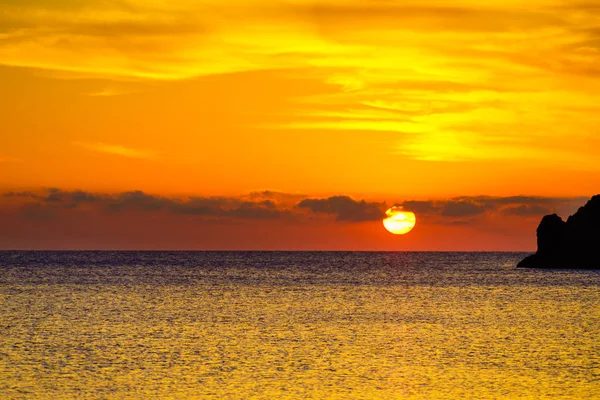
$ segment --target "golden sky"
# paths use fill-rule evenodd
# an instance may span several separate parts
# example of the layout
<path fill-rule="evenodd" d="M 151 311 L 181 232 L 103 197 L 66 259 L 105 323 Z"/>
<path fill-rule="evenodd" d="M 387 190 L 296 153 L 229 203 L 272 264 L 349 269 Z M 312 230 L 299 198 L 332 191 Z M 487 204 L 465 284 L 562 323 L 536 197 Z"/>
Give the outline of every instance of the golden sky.
<path fill-rule="evenodd" d="M 0 190 L 4 193 L 1 213 L 20 230 L 0 232 L 0 247 L 249 248 L 450 249 L 534 249 L 536 225 L 543 212 L 562 211 L 566 217 L 600 188 L 600 98 L 600 1 L 433 1 L 337 0 L 327 1 L 155 0 L 0 0 Z M 393 237 L 383 230 L 376 209 L 412 201 L 435 206 L 417 213 L 417 229 L 405 237 Z M 119 209 L 112 207 L 136 191 L 164 203 L 153 210 Z M 112 212 L 154 228 L 124 235 L 121 224 L 110 225 L 103 214 Z M 228 199 L 208 207 L 209 213 L 182 211 L 177 206 L 192 207 L 197 199 Z M 302 201 L 334 198 L 328 212 L 299 205 Z M 338 204 L 335 196 L 348 196 L 358 205 Z M 276 210 L 276 215 L 246 213 L 247 209 Z M 266 190 L 278 194 L 276 199 L 255 197 Z M 77 192 L 101 199 L 81 203 Z M 53 193 L 62 193 L 61 201 L 47 201 Z M 88 227 L 65 223 L 87 219 Z M 349 208 L 354 211 L 352 218 L 339 218 Z M 463 213 L 448 212 L 456 202 Z"/>

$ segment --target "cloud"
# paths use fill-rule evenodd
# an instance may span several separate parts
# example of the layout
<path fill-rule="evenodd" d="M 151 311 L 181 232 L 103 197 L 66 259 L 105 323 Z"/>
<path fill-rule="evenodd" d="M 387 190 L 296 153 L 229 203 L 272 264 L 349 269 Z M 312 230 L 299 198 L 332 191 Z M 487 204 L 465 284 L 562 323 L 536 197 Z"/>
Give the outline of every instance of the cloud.
<path fill-rule="evenodd" d="M 122 211 L 126 210 L 141 211 L 158 211 L 172 204 L 173 200 L 166 198 L 150 195 L 147 194 L 141 191 L 131 191 L 122 193 L 113 198 L 106 198 L 107 208 L 113 211 Z"/>
<path fill-rule="evenodd" d="M 474 216 L 485 213 L 486 209 L 483 205 L 468 201 L 447 201 L 442 210 L 442 215 L 446 217 L 467 217 Z"/>
<path fill-rule="evenodd" d="M 102 196 L 97 195 L 89 193 L 84 191 L 78 190 L 69 193 L 74 201 L 78 203 L 85 203 L 94 202 L 102 200 Z"/>
<path fill-rule="evenodd" d="M 498 214 L 510 217 L 529 217 L 542 216 L 559 210 L 566 215 L 572 214 L 578 206 L 586 202 L 589 197 L 552 197 L 530 196 L 510 196 L 504 197 L 482 196 L 460 196 L 449 199 L 405 201 L 396 205 L 403 206 L 406 210 L 415 212 L 421 218 L 426 218 L 430 223 L 449 224 L 463 224 L 467 222 L 472 222 L 473 218 L 485 217 L 491 214 Z"/>
<path fill-rule="evenodd" d="M 6 50 L 4 59 L 7 64 L 134 76 L 155 79 L 176 79 L 208 74 L 273 68 L 274 64 L 284 67 L 297 67 L 312 64 L 318 67 L 345 67 L 370 71 L 386 66 L 387 72 L 407 70 L 400 67 L 404 52 L 409 51 L 421 57 L 410 59 L 420 69 L 440 66 L 440 59 L 422 59 L 431 52 L 443 52 L 448 61 L 456 60 L 458 50 L 488 52 L 506 47 L 508 51 L 496 53 L 510 55 L 513 49 L 527 54 L 522 48 L 514 45 L 529 35 L 551 31 L 551 37 L 570 34 L 572 29 L 585 27 L 592 22 L 593 8 L 572 6 L 560 10 L 550 7 L 518 7 L 510 3 L 464 1 L 458 6 L 407 1 L 401 3 L 352 0 L 345 2 L 318 1 L 312 2 L 256 1 L 250 2 L 224 1 L 212 4 L 182 0 L 145 2 L 139 0 L 102 2 L 29 0 L 22 2 L 12 0 L 1 3 L 5 8 L 0 24 L 17 41 Z M 579 18 L 572 20 L 568 14 L 577 12 Z M 370 57 L 376 48 L 378 57 Z M 565 0 L 557 3 L 570 4 Z"/>
<path fill-rule="evenodd" d="M 52 210 L 81 208 L 94 210 L 98 212 L 119 213 L 131 212 L 140 213 L 163 213 L 181 217 L 190 216 L 201 218 L 254 220 L 299 219 L 306 217 L 306 213 L 300 213 L 298 209 L 305 209 L 315 213 L 323 213 L 336 216 L 336 220 L 342 222 L 359 222 L 379 220 L 383 218 L 386 207 L 384 203 L 368 202 L 364 200 L 355 200 L 347 196 L 337 196 L 324 199 L 299 199 L 299 195 L 268 191 L 254 192 L 248 195 L 233 197 L 216 196 L 206 197 L 194 196 L 186 198 L 173 198 L 148 194 L 141 191 L 131 191 L 113 194 L 92 193 L 80 190 L 72 191 L 51 188 L 38 192 L 9 192 L 4 194 L 4 198 L 20 198 L 27 204 Z"/>
<path fill-rule="evenodd" d="M 91 76 L 117 80 L 178 80 L 213 75 L 265 70 L 270 74 L 302 70 L 302 78 L 328 86 L 329 90 L 283 99 L 285 119 L 264 122 L 261 129 L 394 133 L 394 140 L 386 148 L 398 157 L 430 163 L 501 162 L 514 161 L 531 166 L 541 162 L 583 170 L 598 170 L 596 146 L 588 145 L 599 122 L 596 83 L 600 73 L 600 44 L 596 3 L 564 0 L 541 0 L 526 6 L 513 0 L 485 2 L 470 0 L 450 3 L 409 0 L 400 2 L 359 0 L 337 1 L 236 1 L 202 2 L 182 0 L 129 1 L 4 0 L 0 21 L 0 63 L 4 65 L 60 71 L 65 74 Z M 139 158 L 153 158 L 154 152 L 101 143 L 88 145 L 104 152 Z M 105 96 L 122 94 L 110 85 L 88 95 Z"/>
<path fill-rule="evenodd" d="M 367 27 L 371 28 L 374 20 L 382 28 L 398 29 L 398 25 L 407 30 L 423 30 L 425 26 L 448 32 L 502 32 L 549 26 L 560 26 L 566 23 L 559 15 L 532 9 L 506 8 L 471 4 L 465 1 L 463 6 L 450 6 L 439 4 L 435 4 L 404 2 L 400 3 L 386 2 L 367 2 L 363 1 L 355 2 L 350 1 L 345 3 L 330 4 L 326 2 L 320 2 L 305 8 L 310 12 L 314 22 L 326 32 L 331 32 L 350 27 Z"/>
<path fill-rule="evenodd" d="M 58 203 L 62 202 L 66 193 L 59 189 L 55 188 L 51 188 L 49 189 L 48 190 L 48 195 L 43 199 L 45 202 L 54 203 Z"/>
<path fill-rule="evenodd" d="M 52 188 L 37 192 L 26 191 L 20 192 L 8 192 L 3 194 L 3 198 L 21 199 L 24 215 L 39 219 L 43 216 L 55 215 L 59 210 L 80 209 L 87 209 L 102 213 L 163 213 L 181 217 L 190 216 L 202 218 L 250 220 L 272 220 L 282 218 L 291 218 L 295 217 L 290 205 L 278 204 L 271 200 L 258 200 L 254 201 L 246 200 L 244 196 L 236 197 L 191 197 L 183 199 L 152 195 L 139 191 L 131 191 L 113 194 L 92 193 L 80 190 L 70 191 Z M 282 192 L 277 196 L 286 196 Z"/>
<path fill-rule="evenodd" d="M 246 201 L 240 198 L 222 197 L 193 197 L 185 201 L 179 201 L 173 202 L 170 206 L 170 210 L 178 214 L 220 218 L 247 219 L 276 219 L 292 215 L 289 211 L 283 208 L 278 208 L 276 204 L 270 200 L 254 201 Z"/>
<path fill-rule="evenodd" d="M 535 217 L 547 215 L 553 213 L 550 209 L 543 207 L 539 205 L 522 205 L 518 206 L 514 206 L 508 207 L 502 210 L 503 214 L 511 216 L 522 216 L 526 217 L 531 216 L 535 216 Z"/>
<path fill-rule="evenodd" d="M 293 193 L 286 193 L 281 191 L 275 190 L 260 190 L 251 192 L 247 197 L 251 201 L 256 201 L 269 200 L 275 203 L 280 204 L 295 204 L 300 201 L 306 198 L 307 196 L 303 194 Z"/>
<path fill-rule="evenodd" d="M 3 194 L 3 197 L 10 198 L 16 198 L 36 200 L 46 203 L 60 203 L 70 201 L 78 204 L 92 202 L 106 198 L 105 196 L 97 195 L 78 190 L 74 191 L 67 191 L 56 188 L 49 188 L 37 193 L 31 191 L 11 192 L 7 192 Z"/>
<path fill-rule="evenodd" d="M 216 216 L 217 214 L 221 214 L 224 209 L 229 209 L 239 206 L 240 200 L 236 198 L 220 197 L 190 197 L 187 201 L 181 202 L 174 202 L 170 208 L 175 212 L 181 214 L 204 216 Z"/>
<path fill-rule="evenodd" d="M 413 212 L 419 214 L 429 214 L 434 213 L 440 210 L 440 207 L 433 201 L 406 201 L 398 205 L 403 207 L 405 210 Z"/>
<path fill-rule="evenodd" d="M 116 155 L 131 158 L 151 160 L 155 160 L 159 158 L 158 153 L 152 150 L 146 149 L 138 149 L 130 148 L 119 145 L 107 144 L 100 142 L 93 143 L 85 142 L 74 142 L 73 144 L 88 150 L 96 152 Z"/>
<path fill-rule="evenodd" d="M 364 200 L 357 201 L 347 196 L 336 196 L 325 199 L 306 199 L 301 201 L 297 207 L 308 209 L 316 213 L 322 213 L 335 215 L 338 221 L 353 222 L 376 221 L 384 218 L 386 208 L 385 203 L 368 202 Z"/>
<path fill-rule="evenodd" d="M 96 193 L 80 190 L 65 190 L 57 188 L 48 188 L 40 191 L 20 191 L 7 192 L 0 195 L 0 210 L 2 197 L 8 202 L 3 206 L 21 207 L 23 215 L 36 220 L 48 219 L 62 212 L 91 212 L 109 215 L 129 214 L 170 216 L 174 218 L 192 218 L 200 220 L 283 220 L 298 221 L 314 219 L 320 215 L 332 216 L 339 223 L 356 223 L 382 220 L 388 207 L 386 202 L 359 200 L 343 195 L 321 198 L 314 198 L 274 191 L 260 191 L 238 196 L 194 196 L 183 198 L 168 197 L 150 194 L 138 190 L 118 193 Z M 532 218 L 556 212 L 566 216 L 575 212 L 579 206 L 587 201 L 588 197 L 552 197 L 518 196 L 501 197 L 487 196 L 460 196 L 448 199 L 410 200 L 393 204 L 415 213 L 418 219 L 429 224 L 452 225 L 464 225 L 484 220 L 489 222 L 493 215 L 509 218 Z"/>

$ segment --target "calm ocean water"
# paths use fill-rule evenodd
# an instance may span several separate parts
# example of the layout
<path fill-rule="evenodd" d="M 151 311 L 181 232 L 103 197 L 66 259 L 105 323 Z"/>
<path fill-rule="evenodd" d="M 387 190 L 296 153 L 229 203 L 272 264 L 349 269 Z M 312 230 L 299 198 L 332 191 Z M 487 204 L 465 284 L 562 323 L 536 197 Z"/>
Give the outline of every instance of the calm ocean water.
<path fill-rule="evenodd" d="M 600 398 L 600 271 L 575 271 L 517 270 L 514 265 L 525 255 L 520 253 L 188 252 L 0 252 L 0 398 L 192 398 L 243 399 L 252 398 L 429 399 L 547 397 L 582 399 Z"/>

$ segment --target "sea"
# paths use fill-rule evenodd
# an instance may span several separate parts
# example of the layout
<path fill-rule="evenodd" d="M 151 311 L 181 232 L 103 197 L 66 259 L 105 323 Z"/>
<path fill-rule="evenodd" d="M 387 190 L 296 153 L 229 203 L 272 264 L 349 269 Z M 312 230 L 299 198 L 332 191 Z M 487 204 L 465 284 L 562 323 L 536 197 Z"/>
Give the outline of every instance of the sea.
<path fill-rule="evenodd" d="M 516 269 L 516 265 L 527 253 L 377 252 L 165 252 L 81 251 L 66 252 L 0 251 L 0 399 L 483 399 L 549 398 L 600 399 L 600 271 Z"/>

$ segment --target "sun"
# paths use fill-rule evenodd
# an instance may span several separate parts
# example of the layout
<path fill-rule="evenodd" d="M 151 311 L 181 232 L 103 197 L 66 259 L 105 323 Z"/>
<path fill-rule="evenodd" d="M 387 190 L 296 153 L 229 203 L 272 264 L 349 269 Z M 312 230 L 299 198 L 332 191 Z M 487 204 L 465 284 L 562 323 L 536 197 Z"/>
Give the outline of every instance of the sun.
<path fill-rule="evenodd" d="M 402 206 L 395 206 L 386 211 L 386 217 L 383 221 L 384 227 L 390 232 L 394 234 L 401 235 L 405 234 L 411 231 L 414 227 L 416 223 L 416 215 L 412 212 L 404 211 Z"/>

